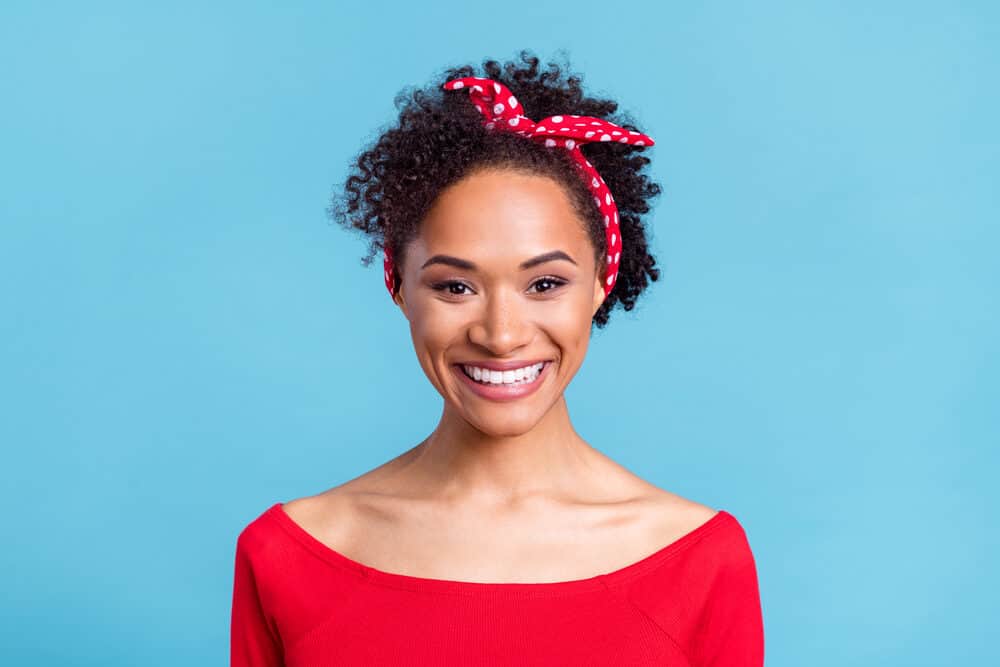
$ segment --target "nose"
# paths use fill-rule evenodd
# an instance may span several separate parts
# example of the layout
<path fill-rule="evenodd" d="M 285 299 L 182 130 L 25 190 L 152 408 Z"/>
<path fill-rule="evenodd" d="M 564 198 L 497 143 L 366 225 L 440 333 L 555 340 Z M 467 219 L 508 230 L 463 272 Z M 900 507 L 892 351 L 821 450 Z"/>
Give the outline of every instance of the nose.
<path fill-rule="evenodd" d="M 469 338 L 471 342 L 488 350 L 496 357 L 505 356 L 529 343 L 532 335 L 531 322 L 526 318 L 522 303 L 518 296 L 506 290 L 500 290 L 492 293 L 485 299 L 482 311 L 469 328 Z"/>

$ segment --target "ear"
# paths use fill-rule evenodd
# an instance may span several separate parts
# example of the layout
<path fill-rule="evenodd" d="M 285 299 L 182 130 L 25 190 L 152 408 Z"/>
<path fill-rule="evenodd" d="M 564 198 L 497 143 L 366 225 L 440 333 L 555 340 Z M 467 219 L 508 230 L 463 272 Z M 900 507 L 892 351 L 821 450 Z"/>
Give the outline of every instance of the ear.
<path fill-rule="evenodd" d="M 592 316 L 594 316 L 606 298 L 603 285 L 603 276 L 599 273 L 595 278 L 594 284 Z"/>
<path fill-rule="evenodd" d="M 402 283 L 393 296 L 393 300 L 396 305 L 402 310 L 405 317 L 406 313 L 406 307 L 405 300 L 402 293 L 403 291 Z"/>

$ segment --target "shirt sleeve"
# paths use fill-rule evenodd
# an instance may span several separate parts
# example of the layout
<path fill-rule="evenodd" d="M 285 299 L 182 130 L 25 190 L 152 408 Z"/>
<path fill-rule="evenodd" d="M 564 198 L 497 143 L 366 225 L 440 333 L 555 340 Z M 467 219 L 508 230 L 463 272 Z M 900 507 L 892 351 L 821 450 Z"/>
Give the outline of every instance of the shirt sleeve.
<path fill-rule="evenodd" d="M 696 667 L 762 667 L 764 663 L 764 639 L 762 611 L 755 560 L 743 529 L 736 532 L 725 559 L 720 565 L 711 589 L 711 594 L 700 619 L 699 628 L 691 650 L 692 665 Z"/>
<path fill-rule="evenodd" d="M 258 589 L 257 580 L 245 541 L 242 534 L 237 541 L 231 614 L 231 667 L 281 667 L 283 663 L 281 642 L 273 623 L 263 608 Z"/>

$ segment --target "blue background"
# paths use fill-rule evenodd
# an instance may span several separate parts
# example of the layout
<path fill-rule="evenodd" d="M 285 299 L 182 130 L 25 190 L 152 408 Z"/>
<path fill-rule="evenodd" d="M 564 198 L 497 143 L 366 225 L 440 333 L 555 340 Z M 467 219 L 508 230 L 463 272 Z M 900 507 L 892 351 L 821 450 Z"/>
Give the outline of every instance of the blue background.
<path fill-rule="evenodd" d="M 0 374 L 3 529 L 0 663 L 14 665 L 226 665 L 235 536 L 271 503 L 321 491 L 370 469 L 421 441 L 436 424 L 442 402 L 416 362 L 405 320 L 387 296 L 379 263 L 363 268 L 364 240 L 332 224 L 324 210 L 357 151 L 396 118 L 392 98 L 404 86 L 426 84 L 443 66 L 513 58 L 525 47 L 547 60 L 563 47 L 590 93 L 612 95 L 658 143 L 647 153 L 664 191 L 649 221 L 652 249 L 664 272 L 631 313 L 616 310 L 566 394 L 575 426 L 589 442 L 652 483 L 737 516 L 747 531 L 759 568 L 768 666 L 996 665 L 997 531 L 998 342 L 999 10 L 989 2 L 709 2 L 355 3 L 34 3 L 6 1 L 0 11 Z M 387 395 L 396 403 L 390 415 L 378 407 Z"/>

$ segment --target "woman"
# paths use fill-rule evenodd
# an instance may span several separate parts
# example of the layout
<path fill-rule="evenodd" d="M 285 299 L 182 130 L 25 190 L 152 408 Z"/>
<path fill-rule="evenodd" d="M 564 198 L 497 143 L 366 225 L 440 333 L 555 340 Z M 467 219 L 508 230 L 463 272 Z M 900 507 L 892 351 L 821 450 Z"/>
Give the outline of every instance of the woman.
<path fill-rule="evenodd" d="M 659 278 L 640 218 L 661 188 L 642 173 L 651 139 L 628 124 L 613 122 L 616 102 L 583 96 L 578 76 L 563 78 L 557 65 L 540 72 L 537 58 L 521 53 L 522 66 L 485 61 L 481 77 L 470 66 L 448 70 L 443 81 L 403 99 L 399 121 L 362 154 L 346 184 L 347 198 L 332 209 L 339 221 L 371 235 L 370 251 L 383 247 L 386 287 L 407 320 L 420 366 L 445 401 L 439 424 L 423 442 L 373 470 L 322 493 L 272 505 L 243 529 L 237 541 L 232 617 L 232 665 L 241 667 L 328 665 L 762 665 L 763 630 L 755 564 L 745 533 L 735 517 L 653 486 L 608 458 L 575 433 L 563 392 L 584 361 L 592 326 L 604 327 L 615 304 L 630 310 L 649 280 Z M 622 415 L 614 378 L 608 378 L 608 414 Z"/>

